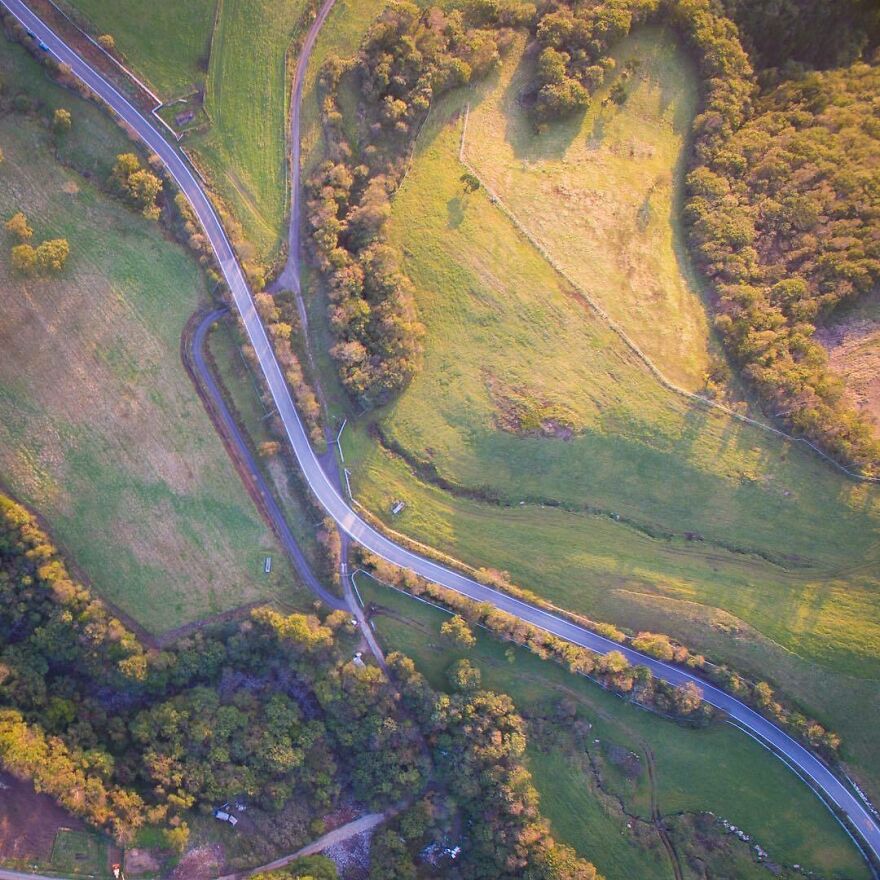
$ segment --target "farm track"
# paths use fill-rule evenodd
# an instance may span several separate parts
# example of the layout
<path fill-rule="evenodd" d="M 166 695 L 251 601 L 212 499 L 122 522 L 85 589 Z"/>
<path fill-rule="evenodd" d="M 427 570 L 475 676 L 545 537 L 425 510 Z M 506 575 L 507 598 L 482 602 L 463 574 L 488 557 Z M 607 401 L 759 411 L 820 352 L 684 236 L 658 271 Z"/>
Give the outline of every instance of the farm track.
<path fill-rule="evenodd" d="M 569 642 L 602 654 L 617 649 L 632 663 L 646 665 L 655 676 L 675 686 L 692 681 L 701 689 L 705 701 L 723 712 L 812 781 L 836 812 L 844 816 L 880 862 L 880 824 L 836 773 L 774 723 L 689 671 L 657 661 L 601 636 L 563 618 L 484 585 L 395 543 L 354 511 L 321 464 L 310 443 L 265 330 L 255 308 L 252 294 L 231 244 L 213 206 L 186 159 L 129 100 L 52 31 L 22 0 L 2 0 L 4 6 L 44 45 L 47 53 L 63 64 L 118 116 L 159 160 L 190 203 L 210 243 L 259 364 L 303 476 L 320 503 L 349 537 L 383 559 L 473 600 L 489 604 Z"/>

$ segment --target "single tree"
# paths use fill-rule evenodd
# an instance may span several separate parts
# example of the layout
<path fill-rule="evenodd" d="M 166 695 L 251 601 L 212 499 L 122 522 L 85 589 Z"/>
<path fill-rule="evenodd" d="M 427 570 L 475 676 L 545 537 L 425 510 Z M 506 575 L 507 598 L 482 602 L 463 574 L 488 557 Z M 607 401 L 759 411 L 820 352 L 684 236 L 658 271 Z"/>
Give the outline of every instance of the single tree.
<path fill-rule="evenodd" d="M 185 850 L 189 841 L 190 833 L 189 826 L 184 822 L 178 826 L 171 828 L 165 829 L 164 834 L 165 844 L 174 852 L 180 854 Z"/>
<path fill-rule="evenodd" d="M 448 679 L 453 688 L 460 691 L 475 691 L 480 687 L 481 681 L 481 671 L 466 659 L 461 659 L 450 666 L 447 673 Z"/>
<path fill-rule="evenodd" d="M 33 231 L 29 225 L 26 216 L 23 212 L 16 212 L 5 224 L 5 229 L 17 237 L 20 241 L 24 242 L 32 238 Z"/>
<path fill-rule="evenodd" d="M 696 711 L 700 706 L 702 702 L 702 693 L 699 687 L 695 683 L 688 681 L 676 687 L 674 693 L 674 703 L 677 712 L 682 715 L 689 715 Z"/>
<path fill-rule="evenodd" d="M 56 134 L 61 134 L 71 129 L 72 119 L 70 112 L 64 108 L 57 108 L 53 113 L 52 128 Z"/>
<path fill-rule="evenodd" d="M 465 192 L 468 193 L 474 192 L 480 189 L 481 184 L 479 178 L 471 172 L 466 172 L 461 175 L 460 180 L 463 183 Z"/>
<path fill-rule="evenodd" d="M 69 255 L 69 244 L 65 238 L 48 240 L 40 244 L 36 249 L 35 255 L 37 267 L 42 271 L 60 272 L 63 268 Z"/>
<path fill-rule="evenodd" d="M 33 275 L 36 269 L 36 251 L 30 244 L 21 244 L 12 248 L 11 258 L 13 269 L 20 274 L 27 275 Z"/>
<path fill-rule="evenodd" d="M 443 623 L 441 627 L 441 635 L 454 646 L 466 649 L 472 648 L 476 643 L 476 639 L 467 622 L 460 615 L 456 615 Z"/>
<path fill-rule="evenodd" d="M 112 53 L 115 49 L 115 40 L 113 36 L 109 34 L 102 34 L 97 38 L 98 43 L 108 52 Z"/>

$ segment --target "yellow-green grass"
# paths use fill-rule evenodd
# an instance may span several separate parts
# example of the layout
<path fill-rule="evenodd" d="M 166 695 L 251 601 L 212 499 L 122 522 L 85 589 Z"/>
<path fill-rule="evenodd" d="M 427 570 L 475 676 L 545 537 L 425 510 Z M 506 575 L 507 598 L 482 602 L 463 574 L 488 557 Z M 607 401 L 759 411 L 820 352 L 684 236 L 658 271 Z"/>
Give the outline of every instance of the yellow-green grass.
<path fill-rule="evenodd" d="M 519 99 L 533 72 L 533 61 L 511 51 L 495 88 L 471 112 L 464 154 L 480 175 L 559 265 L 612 316 L 672 381 L 693 390 L 702 386 L 709 358 L 709 322 L 694 274 L 688 264 L 679 220 L 686 144 L 698 101 L 698 74 L 670 31 L 646 27 L 624 41 L 614 53 L 616 72 L 594 96 L 588 112 L 537 133 Z M 627 97 L 622 107 L 608 98 L 612 87 L 624 80 Z M 630 64 L 638 65 L 630 75 L 626 71 Z"/>
<path fill-rule="evenodd" d="M 510 571 L 515 581 L 564 606 L 627 625 L 662 628 L 720 659 L 731 660 L 756 677 L 768 678 L 845 736 L 845 754 L 869 785 L 875 782 L 880 750 L 870 728 L 880 709 L 880 594 L 877 575 L 878 490 L 851 482 L 802 447 L 722 415 L 700 409 L 664 389 L 571 290 L 482 191 L 465 195 L 457 155 L 461 119 L 450 121 L 452 111 L 471 101 L 473 117 L 488 88 L 443 101 L 422 133 L 414 164 L 395 201 L 392 234 L 415 286 L 420 317 L 427 326 L 425 366 L 398 401 L 377 416 L 386 435 L 415 459 L 470 495 L 497 498 L 500 506 L 453 494 L 417 478 L 402 461 L 379 448 L 363 424 L 348 427 L 342 440 L 356 498 L 395 528 L 477 566 L 492 565 Z M 568 418 L 577 430 L 571 439 L 515 435 L 498 428 L 504 405 L 517 397 Z M 391 502 L 399 497 L 408 503 L 400 518 L 387 515 Z"/>
<path fill-rule="evenodd" d="M 408 654 L 436 688 L 447 689 L 445 671 L 453 661 L 465 655 L 482 670 L 483 687 L 509 694 L 525 717 L 552 717 L 557 703 L 565 696 L 577 701 L 580 715 L 592 723 L 587 749 L 601 767 L 607 794 L 621 799 L 628 814 L 651 819 L 651 781 L 645 769 L 645 751 L 651 749 L 656 769 L 656 801 L 662 815 L 686 811 L 712 811 L 746 830 L 770 852 L 772 860 L 789 864 L 798 863 L 827 877 L 866 878 L 867 869 L 848 837 L 812 792 L 783 765 L 745 735 L 722 723 L 703 731 L 685 728 L 629 705 L 595 685 L 521 649 L 509 647 L 478 630 L 478 646 L 465 654 L 450 649 L 440 638 L 439 627 L 448 615 L 359 575 L 357 582 L 365 603 L 373 602 L 390 612 L 373 618 L 384 648 Z M 660 850 L 637 847 L 624 817 L 596 795 L 595 778 L 569 750 L 533 740 L 528 760 L 542 798 L 542 811 L 550 819 L 556 834 L 591 859 L 609 880 L 673 876 Z M 642 773 L 634 780 L 624 777 L 606 757 L 612 744 L 642 755 Z"/>
<path fill-rule="evenodd" d="M 851 656 L 856 673 L 872 674 L 862 661 L 880 656 L 879 596 L 871 566 L 877 555 L 878 492 L 870 486 L 853 484 L 804 449 L 720 413 L 707 411 L 663 389 L 594 314 L 583 310 L 556 275 L 481 192 L 463 197 L 454 160 L 458 125 L 441 123 L 438 115 L 436 129 L 423 140 L 415 165 L 395 202 L 392 233 L 415 285 L 420 316 L 427 326 L 425 365 L 406 392 L 379 416 L 385 434 L 449 483 L 511 505 L 539 508 L 544 502 L 600 515 L 568 518 L 652 547 L 649 557 L 668 555 L 681 567 L 723 564 L 741 584 L 735 591 L 706 584 L 675 592 L 678 597 L 712 601 L 758 626 L 766 618 L 786 644 L 822 657 L 835 652 Z M 497 428 L 500 406 L 493 397 L 518 391 L 563 413 L 581 428 L 571 439 L 521 436 Z M 357 495 L 364 489 L 369 469 L 387 467 L 390 458 L 348 434 Z M 823 581 L 821 602 L 804 593 L 804 583 Z M 417 504 L 398 520 L 407 529 L 420 518 Z M 801 599 L 814 606 L 806 616 Z M 776 588 L 768 595 L 766 577 Z M 373 508 L 385 507 L 372 496 Z"/>
<path fill-rule="evenodd" d="M 195 136 L 190 145 L 200 165 L 208 172 L 212 186 L 229 206 L 254 251 L 243 253 L 262 262 L 271 261 L 281 245 L 288 208 L 287 109 L 289 101 L 288 50 L 307 4 L 304 0 L 220 0 L 212 43 L 204 106 L 212 122 L 209 131 Z"/>
<path fill-rule="evenodd" d="M 101 193 L 79 175 L 60 166 L 53 158 L 45 124 L 14 114 L 0 119 L 0 140 L 5 156 L 0 183 L 0 217 L 25 209 L 35 230 L 35 241 L 64 235 L 72 252 L 61 277 L 31 280 L 14 276 L 6 256 L 0 264 L 0 286 L 5 304 L 0 333 L 0 479 L 14 494 L 45 517 L 57 542 L 99 593 L 151 631 L 159 632 L 253 601 L 274 600 L 289 604 L 302 596 L 280 550 L 246 494 L 179 360 L 180 334 L 189 315 L 206 296 L 202 277 L 190 256 L 167 241 L 158 227 Z M 108 119 L 103 138 L 91 143 L 94 153 L 113 148 L 116 130 Z M 72 111 L 75 131 L 87 105 L 68 93 L 63 100 Z M 279 561 L 269 578 L 262 573 L 262 558 L 271 552 Z M 5 255 L 13 243 L 5 232 L 0 245 Z"/>
<path fill-rule="evenodd" d="M 147 80 L 161 98 L 167 100 L 186 94 L 204 82 L 217 0 L 151 0 L 150 4 L 137 0 L 64 0 L 65 5 L 71 7 L 92 25 L 91 29 L 96 35 L 109 34 L 113 36 L 117 49 L 131 67 Z"/>

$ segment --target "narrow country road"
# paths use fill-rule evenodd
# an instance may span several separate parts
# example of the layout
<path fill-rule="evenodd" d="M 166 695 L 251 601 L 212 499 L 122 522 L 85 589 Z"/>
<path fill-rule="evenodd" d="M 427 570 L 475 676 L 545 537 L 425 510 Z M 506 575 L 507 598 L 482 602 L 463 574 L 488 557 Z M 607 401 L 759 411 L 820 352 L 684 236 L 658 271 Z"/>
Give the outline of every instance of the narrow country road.
<path fill-rule="evenodd" d="M 324 0 L 316 18 L 309 30 L 300 51 L 294 75 L 291 91 L 290 118 L 290 196 L 291 206 L 288 233 L 288 253 L 286 265 L 273 285 L 276 289 L 288 289 L 295 293 L 304 333 L 308 331 L 307 315 L 302 302 L 299 271 L 300 251 L 301 191 L 300 169 L 301 157 L 301 111 L 304 82 L 309 60 L 320 30 L 334 5 L 335 0 Z"/>
<path fill-rule="evenodd" d="M 168 173 L 190 202 L 211 244 L 270 391 L 305 480 L 326 511 L 351 538 L 384 559 L 479 602 L 486 602 L 561 638 L 599 653 L 618 649 L 634 663 L 646 664 L 655 676 L 676 685 L 692 680 L 700 687 L 707 702 L 728 714 L 735 722 L 778 753 L 814 785 L 845 816 L 876 858 L 880 861 L 880 826 L 857 797 L 820 759 L 771 722 L 736 699 L 686 671 L 654 660 L 587 630 L 567 620 L 484 585 L 398 545 L 357 516 L 321 466 L 311 446 L 263 326 L 257 314 L 247 282 L 213 206 L 183 155 L 113 86 L 58 37 L 20 0 L 2 0 L 3 5 L 28 29 L 47 45 L 48 51 L 103 100 L 163 162 Z"/>
<path fill-rule="evenodd" d="M 217 878 L 217 880 L 240 880 L 253 874 L 278 870 L 283 868 L 299 858 L 320 853 L 335 845 L 365 832 L 372 830 L 399 812 L 395 807 L 382 813 L 375 813 L 367 814 L 327 833 L 293 853 L 262 866 L 240 873 L 227 875 Z M 4 880 L 2 872 L 0 874 L 0 880 Z M 17 877 L 10 880 L 21 880 Z M 21 875 L 27 877 L 32 875 Z"/>

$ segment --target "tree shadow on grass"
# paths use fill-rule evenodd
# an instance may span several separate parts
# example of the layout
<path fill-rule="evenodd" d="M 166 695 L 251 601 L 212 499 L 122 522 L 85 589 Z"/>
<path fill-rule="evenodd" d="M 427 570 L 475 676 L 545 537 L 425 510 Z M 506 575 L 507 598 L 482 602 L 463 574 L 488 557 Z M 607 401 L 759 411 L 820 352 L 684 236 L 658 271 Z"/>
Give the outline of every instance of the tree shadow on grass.
<path fill-rule="evenodd" d="M 549 125 L 541 133 L 537 133 L 534 122 L 527 112 L 525 96 L 525 91 L 534 71 L 535 59 L 529 52 L 521 57 L 518 67 L 503 94 L 502 103 L 506 119 L 505 139 L 511 146 L 515 158 L 532 162 L 561 159 L 578 136 L 582 127 L 585 110 Z"/>
<path fill-rule="evenodd" d="M 456 196 L 448 200 L 447 204 L 448 218 L 447 224 L 450 229 L 458 229 L 465 217 L 465 208 L 464 201 L 461 196 Z"/>

